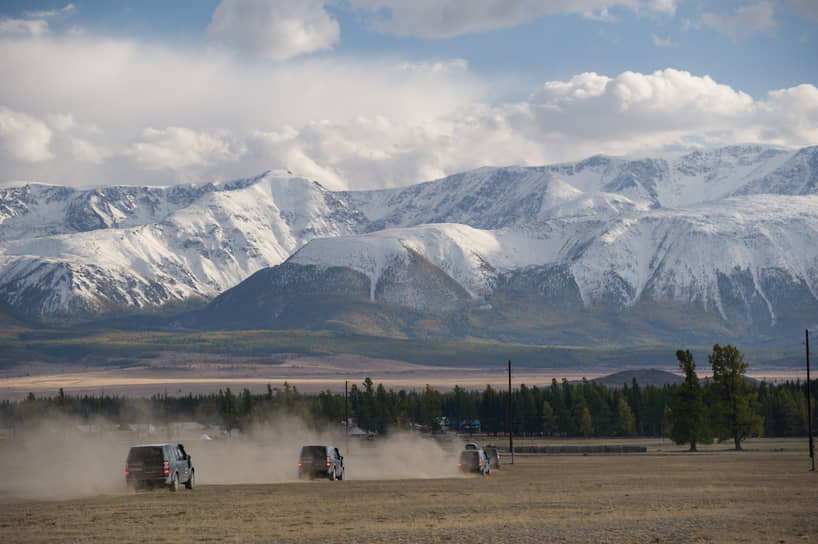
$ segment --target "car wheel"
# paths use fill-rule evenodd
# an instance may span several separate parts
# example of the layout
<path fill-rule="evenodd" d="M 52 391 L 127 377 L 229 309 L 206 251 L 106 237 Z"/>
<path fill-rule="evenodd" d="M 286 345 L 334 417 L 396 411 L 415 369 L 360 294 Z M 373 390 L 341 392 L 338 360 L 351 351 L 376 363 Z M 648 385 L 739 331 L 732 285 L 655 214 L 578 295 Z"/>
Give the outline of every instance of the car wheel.
<path fill-rule="evenodd" d="M 177 492 L 179 489 L 179 482 L 178 473 L 174 473 L 174 474 L 171 480 L 170 487 L 170 491 L 173 492 Z"/>
<path fill-rule="evenodd" d="M 191 472 L 190 476 L 188 480 L 185 484 L 186 489 L 194 489 L 195 485 L 195 471 L 191 471 Z"/>
<path fill-rule="evenodd" d="M 344 480 L 345 476 L 345 472 L 343 469 L 338 477 L 339 480 Z"/>
<path fill-rule="evenodd" d="M 330 472 L 329 474 L 329 478 L 331 481 L 335 481 L 336 479 L 336 475 L 334 467 Z"/>

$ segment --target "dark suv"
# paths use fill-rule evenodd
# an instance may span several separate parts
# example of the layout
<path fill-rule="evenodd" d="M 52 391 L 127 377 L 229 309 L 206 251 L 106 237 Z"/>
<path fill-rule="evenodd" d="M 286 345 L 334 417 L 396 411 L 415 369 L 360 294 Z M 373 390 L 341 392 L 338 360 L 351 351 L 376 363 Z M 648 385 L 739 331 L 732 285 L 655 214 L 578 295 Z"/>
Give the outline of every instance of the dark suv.
<path fill-rule="evenodd" d="M 308 478 L 322 477 L 326 477 L 332 480 L 344 480 L 344 470 L 343 457 L 335 446 L 317 445 L 310 445 L 302 447 L 298 462 L 298 470 L 299 478 L 310 477 Z"/>
<path fill-rule="evenodd" d="M 486 476 L 491 474 L 491 466 L 488 458 L 483 449 L 466 449 L 461 452 L 458 464 L 459 469 L 463 472 L 476 472 Z"/>
<path fill-rule="evenodd" d="M 190 455 L 187 454 L 182 444 L 150 444 L 131 447 L 126 462 L 125 469 L 126 485 L 133 490 L 158 486 L 168 486 L 172 492 L 179 491 L 180 483 L 184 483 L 188 489 L 193 489 L 195 485 L 195 472 Z"/>

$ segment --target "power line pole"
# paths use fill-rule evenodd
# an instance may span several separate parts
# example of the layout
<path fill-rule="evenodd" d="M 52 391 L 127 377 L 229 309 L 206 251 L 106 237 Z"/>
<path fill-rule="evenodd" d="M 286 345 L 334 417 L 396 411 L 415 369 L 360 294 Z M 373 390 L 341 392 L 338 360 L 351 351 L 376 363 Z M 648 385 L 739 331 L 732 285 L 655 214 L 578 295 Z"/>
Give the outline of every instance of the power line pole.
<path fill-rule="evenodd" d="M 513 434 L 512 417 L 512 396 L 511 373 L 511 359 L 508 362 L 508 385 L 509 383 L 508 392 L 508 422 L 509 444 L 509 449 L 511 453 L 511 464 L 514 464 Z"/>
<path fill-rule="evenodd" d="M 809 388 L 809 329 L 804 331 L 804 338 L 807 343 L 807 431 L 809 434 L 809 453 L 810 463 L 812 466 L 811 470 L 815 473 L 815 446 L 812 440 L 812 395 Z"/>
<path fill-rule="evenodd" d="M 345 392 L 344 396 L 345 408 L 345 426 L 346 430 L 345 447 L 347 454 L 349 454 L 349 417 L 348 394 L 348 379 L 345 382 Z"/>

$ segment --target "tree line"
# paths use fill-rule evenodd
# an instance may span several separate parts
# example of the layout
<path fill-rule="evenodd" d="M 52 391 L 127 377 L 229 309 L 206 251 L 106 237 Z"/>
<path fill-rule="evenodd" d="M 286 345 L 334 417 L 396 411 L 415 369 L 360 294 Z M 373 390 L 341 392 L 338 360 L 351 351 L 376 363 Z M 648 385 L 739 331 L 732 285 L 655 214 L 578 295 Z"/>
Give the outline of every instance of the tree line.
<path fill-rule="evenodd" d="M 563 379 L 541 387 L 522 384 L 512 391 L 512 423 L 514 435 L 583 437 L 666 436 L 695 450 L 698 444 L 731 439 L 739 450 L 744 439 L 754 436 L 804 436 L 807 432 L 806 385 L 799 381 L 776 384 L 746 380 L 747 364 L 736 347 L 715 345 L 708 359 L 714 376 L 700 382 L 691 352 L 679 350 L 676 355 L 685 378 L 681 385 L 641 386 L 634 380 L 620 388 L 609 388 L 600 383 L 583 379 L 575 384 Z M 246 429 L 270 423 L 280 416 L 295 416 L 316 427 L 341 424 L 347 411 L 344 394 L 327 390 L 312 394 L 304 393 L 285 381 L 281 388 L 268 385 L 265 393 L 255 394 L 246 389 L 235 393 L 229 387 L 216 393 L 174 397 L 161 393 L 145 399 L 106 395 L 67 396 L 61 389 L 56 396 L 28 396 L 25 400 L 0 402 L 0 425 L 6 427 L 33 424 L 61 414 L 89 421 L 99 418 L 122 425 L 150 422 L 156 424 L 187 420 L 234 429 Z M 420 390 L 390 390 L 366 377 L 360 385 L 352 384 L 347 397 L 350 421 L 365 431 L 384 433 L 396 428 L 421 427 L 433 431 L 446 427 L 460 432 L 507 433 L 508 392 L 488 385 L 482 390 L 468 390 L 457 385 L 451 391 L 440 391 L 428 385 Z M 812 396 L 818 395 L 818 387 L 812 384 Z M 818 428 L 813 409 L 813 427 Z"/>

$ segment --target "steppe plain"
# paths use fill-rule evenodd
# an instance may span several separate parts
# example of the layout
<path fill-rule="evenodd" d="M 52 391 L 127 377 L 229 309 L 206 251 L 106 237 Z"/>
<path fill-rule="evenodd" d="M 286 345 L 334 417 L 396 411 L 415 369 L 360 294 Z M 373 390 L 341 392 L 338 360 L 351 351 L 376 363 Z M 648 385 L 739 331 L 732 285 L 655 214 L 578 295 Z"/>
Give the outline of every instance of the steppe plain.
<path fill-rule="evenodd" d="M 348 479 L 340 482 L 295 480 L 272 472 L 260 474 L 257 483 L 247 483 L 248 474 L 230 484 L 230 458 L 220 460 L 220 466 L 207 466 L 206 454 L 199 454 L 200 486 L 174 494 L 164 490 L 129 494 L 116 486 L 102 492 L 48 497 L 47 490 L 26 498 L 13 490 L 0 490 L 0 541 L 9 542 L 472 542 L 643 543 L 666 542 L 719 543 L 727 542 L 798 543 L 818 541 L 818 474 L 810 472 L 805 440 L 756 440 L 748 441 L 743 452 L 729 451 L 725 444 L 715 444 L 693 455 L 665 440 L 647 444 L 647 453 L 626 455 L 516 455 L 513 466 L 507 455 L 503 466 L 489 477 L 463 476 L 441 465 L 424 471 L 423 448 L 413 450 L 414 465 L 397 455 L 394 471 L 390 471 L 389 456 L 379 458 L 377 465 L 356 458 L 355 446 L 347 457 Z M 38 471 L 33 466 L 28 478 L 38 479 Z"/>

